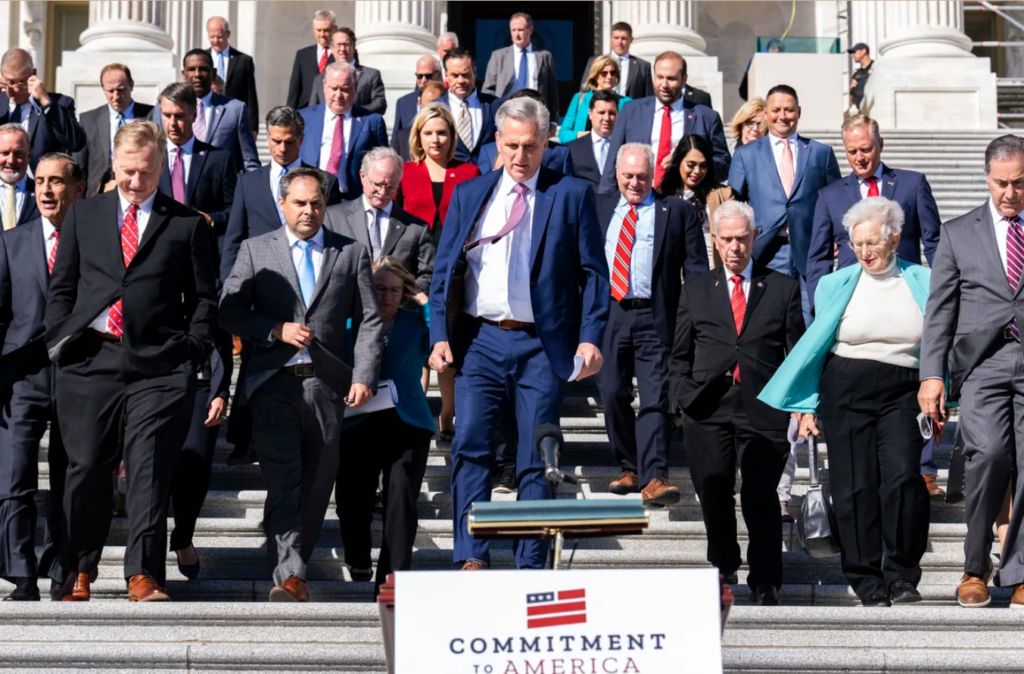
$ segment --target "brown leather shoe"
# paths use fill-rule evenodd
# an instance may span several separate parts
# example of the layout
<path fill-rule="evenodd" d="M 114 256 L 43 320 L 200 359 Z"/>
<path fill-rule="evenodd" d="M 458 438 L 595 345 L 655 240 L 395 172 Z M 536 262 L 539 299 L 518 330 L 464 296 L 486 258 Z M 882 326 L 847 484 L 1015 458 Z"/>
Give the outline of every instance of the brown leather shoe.
<path fill-rule="evenodd" d="M 152 577 L 146 574 L 139 574 L 129 578 L 129 602 L 169 601 L 170 598 L 164 589 L 158 585 Z"/>
<path fill-rule="evenodd" d="M 929 496 L 933 498 L 941 498 L 945 497 L 945 492 L 937 483 L 937 476 L 933 474 L 927 474 L 922 476 L 924 479 Z"/>
<path fill-rule="evenodd" d="M 1024 584 L 1016 586 L 1010 601 L 1010 609 L 1024 609 Z"/>
<path fill-rule="evenodd" d="M 609 492 L 619 495 L 623 495 L 640 492 L 638 473 L 628 470 L 623 470 L 620 478 L 609 483 Z"/>
<path fill-rule="evenodd" d="M 90 601 L 90 587 L 92 579 L 90 573 L 77 573 L 69 576 L 64 586 L 61 601 L 66 602 L 79 602 Z"/>
<path fill-rule="evenodd" d="M 471 571 L 486 570 L 488 567 L 474 560 L 471 560 L 464 563 L 461 570 L 466 571 Z"/>
<path fill-rule="evenodd" d="M 307 585 L 305 581 L 294 576 L 291 576 L 280 585 L 273 588 L 270 593 L 269 600 L 272 603 L 304 603 L 309 602 L 309 594 Z"/>
<path fill-rule="evenodd" d="M 963 576 L 957 592 L 957 596 L 960 606 L 967 608 L 979 608 L 989 605 L 991 598 L 985 579 L 965 573 Z"/>
<path fill-rule="evenodd" d="M 666 479 L 656 477 L 650 481 L 641 493 L 643 504 L 646 507 L 663 507 L 674 504 L 679 502 L 681 496 L 678 488 L 673 485 Z"/>

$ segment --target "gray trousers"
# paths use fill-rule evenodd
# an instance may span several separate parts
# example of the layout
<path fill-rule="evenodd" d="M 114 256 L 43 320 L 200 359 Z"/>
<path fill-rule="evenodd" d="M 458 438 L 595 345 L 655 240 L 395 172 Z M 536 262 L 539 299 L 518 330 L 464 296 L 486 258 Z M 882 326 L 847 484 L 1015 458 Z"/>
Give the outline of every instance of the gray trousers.
<path fill-rule="evenodd" d="M 1007 491 L 1012 487 L 1014 505 L 1024 503 L 1024 480 L 1020 477 L 1024 468 L 1024 361 L 1021 344 L 1007 342 L 977 367 L 968 377 L 962 386 L 960 427 L 965 448 L 965 502 L 968 531 L 965 543 L 965 572 L 985 576 L 992 570 L 991 554 L 994 537 L 993 525 L 1002 507 Z M 1024 583 L 1024 538 L 1021 530 L 1024 523 L 1024 508 L 1015 506 L 1003 550 L 1000 576 L 1003 587 Z"/>
<path fill-rule="evenodd" d="M 329 504 L 339 462 L 339 439 L 344 406 L 340 402 L 334 403 L 325 388 L 316 378 L 302 378 L 281 370 L 254 392 L 251 399 L 254 447 L 268 491 L 264 512 L 264 528 L 267 539 L 268 555 L 274 568 L 273 581 L 279 586 L 292 575 L 307 581 L 307 563 L 316 545 Z"/>

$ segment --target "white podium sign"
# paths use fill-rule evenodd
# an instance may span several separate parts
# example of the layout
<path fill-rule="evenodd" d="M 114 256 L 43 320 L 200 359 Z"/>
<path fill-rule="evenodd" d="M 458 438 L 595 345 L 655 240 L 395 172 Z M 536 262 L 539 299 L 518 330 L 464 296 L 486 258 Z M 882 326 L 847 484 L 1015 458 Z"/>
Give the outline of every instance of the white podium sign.
<path fill-rule="evenodd" d="M 722 672 L 720 594 L 718 571 L 707 569 L 598 570 L 564 571 L 397 572 L 395 584 L 395 674 L 717 674 Z"/>

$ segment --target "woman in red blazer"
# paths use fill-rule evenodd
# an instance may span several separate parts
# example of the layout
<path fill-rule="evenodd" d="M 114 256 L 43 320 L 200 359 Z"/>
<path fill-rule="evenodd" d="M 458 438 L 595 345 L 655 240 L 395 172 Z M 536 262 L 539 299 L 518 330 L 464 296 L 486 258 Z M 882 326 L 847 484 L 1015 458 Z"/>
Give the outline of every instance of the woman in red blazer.
<path fill-rule="evenodd" d="M 409 141 L 410 161 L 404 164 L 397 200 L 402 209 L 430 225 L 435 244 L 440 240 L 441 232 L 454 187 L 460 183 L 481 175 L 475 164 L 461 162 L 454 159 L 457 141 L 455 120 L 446 105 L 439 103 L 431 103 L 421 107 L 412 124 Z M 450 368 L 438 376 L 442 407 L 438 423 L 439 441 L 451 443 L 454 433 L 454 369 Z"/>

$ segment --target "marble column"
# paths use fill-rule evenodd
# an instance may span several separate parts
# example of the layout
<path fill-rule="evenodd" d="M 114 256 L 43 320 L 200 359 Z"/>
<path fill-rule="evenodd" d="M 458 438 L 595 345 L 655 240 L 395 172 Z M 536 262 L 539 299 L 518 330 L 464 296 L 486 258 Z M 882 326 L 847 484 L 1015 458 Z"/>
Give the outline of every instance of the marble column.
<path fill-rule="evenodd" d="M 851 23 L 853 30 L 851 42 L 862 41 L 857 32 L 862 27 L 877 46 L 876 59 L 865 89 L 865 100 L 861 110 L 877 119 L 882 129 L 921 130 L 968 130 L 997 128 L 996 78 L 988 58 L 978 58 L 971 53 L 971 40 L 964 32 L 963 2 L 954 1 L 915 1 L 852 3 Z"/>
<path fill-rule="evenodd" d="M 106 103 L 99 81 L 101 69 L 109 63 L 123 63 L 131 69 L 135 83 L 134 98 L 145 103 L 155 103 L 156 96 L 163 87 L 176 80 L 179 70 L 173 53 L 174 39 L 168 32 L 170 25 L 169 1 L 125 0 L 121 1 L 90 1 L 90 25 L 80 36 L 82 46 L 74 52 L 66 52 L 57 71 L 57 90 L 74 97 L 81 112 Z"/>
<path fill-rule="evenodd" d="M 442 15 L 447 11 L 447 2 L 420 0 L 376 0 L 355 3 L 355 29 L 360 64 L 380 70 L 387 94 L 388 108 L 385 118 L 389 128 L 393 128 L 395 104 L 398 98 L 414 90 L 415 84 L 413 76 L 416 60 L 427 54 L 435 54 L 437 38 L 441 31 Z"/>
<path fill-rule="evenodd" d="M 203 19 L 203 2 L 196 0 L 169 1 L 168 31 L 173 41 L 172 51 L 176 59 L 180 63 L 187 52 L 195 48 L 210 48 L 205 39 L 205 23 Z"/>

